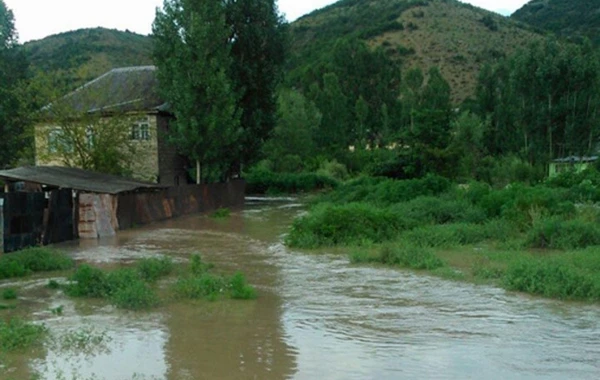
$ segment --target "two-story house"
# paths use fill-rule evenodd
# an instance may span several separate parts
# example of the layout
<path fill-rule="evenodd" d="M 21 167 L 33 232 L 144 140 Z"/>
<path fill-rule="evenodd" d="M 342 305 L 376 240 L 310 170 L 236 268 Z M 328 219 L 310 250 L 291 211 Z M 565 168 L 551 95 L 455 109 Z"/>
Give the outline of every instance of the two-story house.
<path fill-rule="evenodd" d="M 186 160 L 177 153 L 175 147 L 168 142 L 169 123 L 173 116 L 168 110 L 168 106 L 158 95 L 158 82 L 156 76 L 156 66 L 141 66 L 115 69 L 86 84 L 62 99 L 60 103 L 67 104 L 77 114 L 97 115 L 102 126 L 102 119 L 106 122 L 118 117 L 126 122 L 121 124 L 130 141 L 135 147 L 135 154 L 131 165 L 134 178 L 159 183 L 163 185 L 182 185 L 187 183 Z M 63 129 L 52 115 L 52 105 L 49 105 L 46 119 L 35 127 L 36 166 L 65 166 L 65 159 L 59 155 L 57 146 L 61 140 L 64 145 L 64 139 L 60 139 Z M 88 138 L 90 145 L 95 139 L 91 134 Z"/>

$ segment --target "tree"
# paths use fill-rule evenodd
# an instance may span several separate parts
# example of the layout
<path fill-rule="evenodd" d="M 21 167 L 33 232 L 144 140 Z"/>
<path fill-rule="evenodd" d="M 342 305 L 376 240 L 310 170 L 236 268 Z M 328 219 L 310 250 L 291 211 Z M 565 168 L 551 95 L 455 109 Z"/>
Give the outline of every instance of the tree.
<path fill-rule="evenodd" d="M 232 32 L 227 24 L 223 1 L 211 0 L 165 0 L 162 10 L 157 10 L 153 28 L 155 47 L 154 56 L 158 71 L 160 90 L 176 118 L 171 127 L 170 138 L 181 154 L 196 163 L 196 173 L 197 183 L 201 182 L 203 176 L 202 167 L 216 171 L 223 180 L 241 151 L 240 115 L 236 108 L 237 102 L 233 83 L 229 76 L 229 71 L 232 66 L 230 37 Z"/>
<path fill-rule="evenodd" d="M 226 23 L 229 30 L 231 65 L 229 72 L 232 84 L 238 97 L 236 105 L 241 112 L 241 126 L 243 131 L 240 142 L 241 150 L 240 164 L 247 165 L 257 161 L 263 144 L 267 139 L 275 126 L 277 106 L 276 89 L 283 76 L 282 71 L 285 57 L 287 34 L 287 26 L 280 15 L 273 0 L 225 0 Z"/>
<path fill-rule="evenodd" d="M 315 131 L 319 125 L 321 120 L 321 114 L 313 103 L 306 99 L 299 91 L 286 89 L 280 91 L 278 99 L 278 121 L 271 138 L 264 146 L 265 155 L 272 163 L 275 171 L 294 171 L 300 168 L 292 168 L 286 163 L 295 162 L 305 163 L 315 156 L 316 147 L 314 141 Z M 290 159 L 293 155 L 294 159 Z"/>
<path fill-rule="evenodd" d="M 26 113 L 19 95 L 27 73 L 27 62 L 24 56 L 18 49 L 18 39 L 14 24 L 14 17 L 12 11 L 6 7 L 4 1 L 0 0 L 0 133 L 2 137 L 0 144 L 0 167 L 7 167 L 16 161 L 22 149 L 26 147 L 29 140 L 22 138 L 27 122 Z"/>

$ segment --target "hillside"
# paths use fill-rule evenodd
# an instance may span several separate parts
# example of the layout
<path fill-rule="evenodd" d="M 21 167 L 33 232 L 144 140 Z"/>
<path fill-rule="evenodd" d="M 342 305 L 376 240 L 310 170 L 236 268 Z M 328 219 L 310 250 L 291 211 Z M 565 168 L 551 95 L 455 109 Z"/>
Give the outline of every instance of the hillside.
<path fill-rule="evenodd" d="M 596 44 L 600 44 L 600 0 L 533 0 L 513 14 L 512 18 L 519 21 L 524 22 L 541 29 L 551 31 L 560 36 L 579 41 L 584 37 L 588 38 Z"/>
<path fill-rule="evenodd" d="M 152 64 L 152 41 L 150 37 L 128 32 L 98 28 L 93 29 L 84 29 L 58 34 L 39 40 L 26 43 L 24 49 L 30 61 L 31 67 L 34 71 L 38 70 L 55 75 L 62 75 L 66 84 L 70 87 L 74 87 L 94 78 L 116 67 L 144 65 Z"/>
<path fill-rule="evenodd" d="M 473 94 L 479 70 L 485 62 L 491 62 L 541 37 L 528 27 L 500 15 L 453 0 L 344 0 L 307 15 L 292 24 L 292 56 L 291 70 L 298 70 L 324 59 L 337 40 L 342 38 L 355 37 L 366 40 L 371 47 L 381 46 L 392 56 L 402 61 L 404 67 L 419 67 L 426 73 L 431 66 L 439 67 L 445 79 L 451 84 L 454 102 L 460 102 Z"/>

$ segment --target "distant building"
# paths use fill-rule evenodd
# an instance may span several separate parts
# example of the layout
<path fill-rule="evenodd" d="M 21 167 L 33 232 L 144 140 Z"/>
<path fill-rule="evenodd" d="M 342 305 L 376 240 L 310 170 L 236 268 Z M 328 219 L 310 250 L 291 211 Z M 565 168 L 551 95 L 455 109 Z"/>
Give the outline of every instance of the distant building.
<path fill-rule="evenodd" d="M 136 148 L 136 155 L 132 166 L 134 178 L 159 183 L 163 185 L 177 185 L 187 183 L 186 161 L 167 140 L 169 122 L 174 116 L 168 112 L 168 107 L 158 94 L 158 82 L 156 76 L 156 66 L 140 66 L 114 69 L 81 87 L 61 100 L 68 104 L 77 113 L 99 114 L 102 120 L 123 116 L 126 121 L 123 126 Z M 62 130 L 52 119 L 52 104 L 47 107 L 48 115 L 47 119 L 35 127 L 36 166 L 63 166 L 64 162 L 58 154 L 56 145 Z M 89 136 L 91 142 L 94 136 Z"/>
<path fill-rule="evenodd" d="M 551 162 L 549 166 L 549 177 L 553 177 L 561 173 L 569 171 L 580 172 L 586 169 L 591 165 L 598 160 L 598 156 L 583 157 L 575 156 L 568 157 L 556 159 Z"/>

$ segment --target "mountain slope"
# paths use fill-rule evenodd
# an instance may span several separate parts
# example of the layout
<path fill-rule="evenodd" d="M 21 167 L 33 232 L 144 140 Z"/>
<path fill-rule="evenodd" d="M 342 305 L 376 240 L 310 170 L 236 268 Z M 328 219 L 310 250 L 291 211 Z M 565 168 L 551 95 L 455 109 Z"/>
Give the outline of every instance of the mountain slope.
<path fill-rule="evenodd" d="M 526 23 L 538 28 L 551 31 L 563 37 L 578 41 L 585 37 L 593 41 L 596 45 L 600 44 L 600 0 L 533 0 L 514 13 L 511 17 L 516 20 Z"/>
<path fill-rule="evenodd" d="M 93 29 L 83 29 L 51 36 L 43 39 L 26 43 L 23 47 L 30 61 L 31 67 L 34 71 L 42 71 L 50 74 L 64 77 L 65 84 L 69 87 L 76 87 L 114 68 L 129 66 L 148 65 L 152 64 L 152 41 L 150 37 L 128 32 L 98 28 Z"/>
<path fill-rule="evenodd" d="M 473 94 L 478 73 L 483 64 L 493 61 L 541 37 L 524 25 L 497 14 L 452 0 L 432 0 L 426 1 L 404 0 L 344 0 L 305 16 L 292 24 L 292 70 L 300 70 L 325 56 L 338 39 L 352 37 L 363 39 L 372 47 L 382 47 L 392 56 L 402 61 L 404 67 L 419 67 L 426 73 L 431 66 L 439 67 L 444 77 L 451 84 L 454 102 L 460 102 Z"/>

